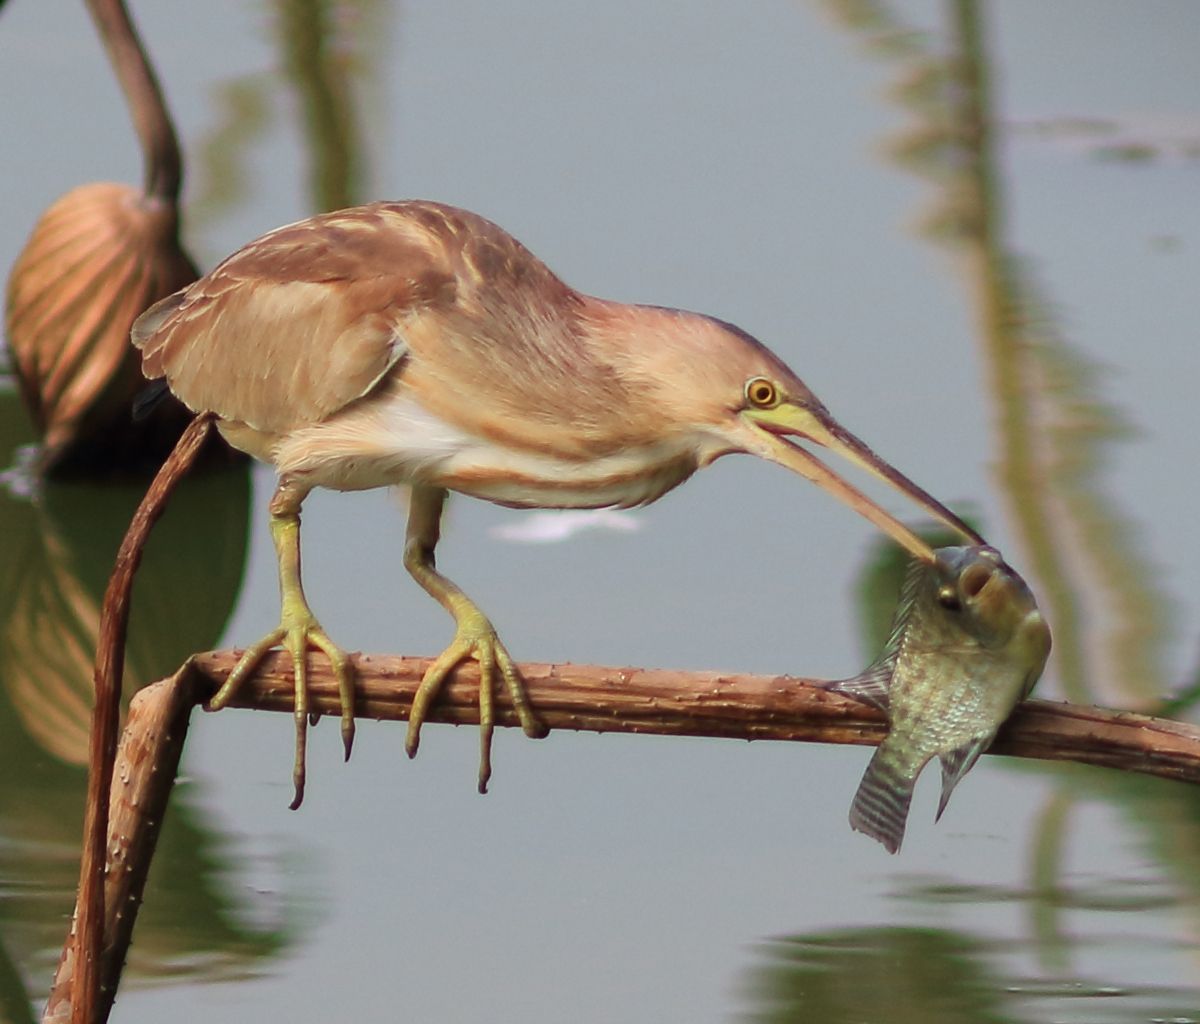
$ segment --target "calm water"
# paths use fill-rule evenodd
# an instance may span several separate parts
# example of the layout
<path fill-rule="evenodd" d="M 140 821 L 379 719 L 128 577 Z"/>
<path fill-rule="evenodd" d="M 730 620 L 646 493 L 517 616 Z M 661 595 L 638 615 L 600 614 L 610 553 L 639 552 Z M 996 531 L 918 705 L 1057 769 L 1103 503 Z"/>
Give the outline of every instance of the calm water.
<path fill-rule="evenodd" d="M 345 99 L 332 132 L 306 115 L 314 88 L 289 25 L 322 5 L 222 3 L 134 5 L 177 118 L 189 163 L 187 243 L 204 266 L 267 228 L 354 198 L 422 196 L 463 204 L 505 225 L 576 286 L 604 296 L 700 309 L 740 324 L 779 351 L 850 428 L 938 496 L 973 514 L 1035 586 L 1057 633 L 1043 694 L 1144 709 L 1195 684 L 1200 571 L 1194 528 L 1200 185 L 1200 5 L 1178 2 L 834 3 L 370 3 L 329 4 L 331 89 Z M 498 735 L 492 794 L 474 794 L 475 734 L 431 726 L 416 762 L 403 758 L 400 728 L 364 723 L 349 767 L 329 723 L 315 731 L 305 807 L 290 814 L 291 723 L 284 717 L 231 712 L 196 720 L 116 1012 L 122 1022 L 413 1018 L 432 1021 L 1200 1021 L 1200 797 L 1185 787 L 1086 770 L 984 759 L 935 829 L 935 777 L 922 780 L 903 853 L 894 859 L 846 826 L 845 812 L 867 757 L 862 749 L 557 734 L 540 743 Z M 618 523 L 535 544 L 543 520 L 465 500 L 453 504 L 439 560 L 490 612 L 517 658 L 846 675 L 870 658 L 871 570 L 881 551 L 870 527 L 788 473 L 729 459 L 658 504 Z M 0 1019 L 25 1022 L 44 997 L 73 899 L 93 618 L 113 548 L 139 489 L 50 487 L 32 504 L 9 475 L 0 548 Z M 0 250 L 8 266 L 41 208 L 82 181 L 141 178 L 126 113 L 79 3 L 10 3 L 0 22 L 2 124 Z M 194 480 L 161 526 L 141 580 L 130 664 L 142 681 L 168 671 L 191 649 L 247 643 L 277 621 L 276 579 L 264 518 L 271 476 L 259 471 Z M 314 496 L 304 518 L 307 591 L 330 632 L 350 649 L 432 654 L 450 637 L 449 622 L 402 572 L 400 502 L 384 493 Z M 14 396 L 0 393 L 5 464 L 30 436 Z M 955 87 L 946 60 L 957 53 L 980 90 Z"/>

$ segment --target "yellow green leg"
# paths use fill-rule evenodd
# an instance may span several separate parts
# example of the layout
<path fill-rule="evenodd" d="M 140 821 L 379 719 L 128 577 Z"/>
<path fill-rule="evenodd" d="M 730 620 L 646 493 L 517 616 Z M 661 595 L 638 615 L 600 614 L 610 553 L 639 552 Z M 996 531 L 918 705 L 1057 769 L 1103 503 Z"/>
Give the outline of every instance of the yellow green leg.
<path fill-rule="evenodd" d="M 329 658 L 338 686 L 341 708 L 341 729 L 345 758 L 349 760 L 354 738 L 354 699 L 352 666 L 346 654 L 331 641 L 308 606 L 302 587 L 299 539 L 300 522 L 299 507 L 308 490 L 299 491 L 286 481 L 281 483 L 270 504 L 270 529 L 277 555 L 281 600 L 281 625 L 246 650 L 208 706 L 211 711 L 219 710 L 227 705 L 243 682 L 252 675 L 266 654 L 281 643 L 290 653 L 293 663 L 295 693 L 294 716 L 296 735 L 296 752 L 293 772 L 294 798 L 290 807 L 296 810 L 303 800 L 305 782 L 306 730 L 309 718 L 307 685 L 306 654 L 309 646 L 318 648 Z"/>
<path fill-rule="evenodd" d="M 485 793 L 491 773 L 491 745 L 494 726 L 493 689 L 497 668 L 504 681 L 524 732 L 532 738 L 543 738 L 549 731 L 532 710 L 522 679 L 489 619 L 459 587 L 436 570 L 434 552 L 440 533 L 440 521 L 447 491 L 441 488 L 413 486 L 403 562 L 414 579 L 454 617 L 457 631 L 452 642 L 425 673 L 413 701 L 406 741 L 408 757 L 414 757 L 419 746 L 421 728 L 429 708 L 451 670 L 460 663 L 472 658 L 480 664 L 480 764 L 478 786 L 480 793 Z"/>

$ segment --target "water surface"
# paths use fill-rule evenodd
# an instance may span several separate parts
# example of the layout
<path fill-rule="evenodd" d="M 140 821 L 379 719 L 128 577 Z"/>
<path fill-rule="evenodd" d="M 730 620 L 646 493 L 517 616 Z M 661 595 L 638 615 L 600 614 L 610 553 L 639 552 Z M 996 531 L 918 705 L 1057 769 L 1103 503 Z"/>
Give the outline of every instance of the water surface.
<path fill-rule="evenodd" d="M 608 297 L 698 309 L 742 325 L 788 359 L 844 423 L 938 497 L 973 515 L 1038 591 L 1057 636 L 1042 694 L 1144 709 L 1195 684 L 1199 564 L 1193 531 L 1200 127 L 1195 51 L 1200 9 L 1189 3 L 669 3 L 221 3 L 134 6 L 164 81 L 188 157 L 188 243 L 204 266 L 270 227 L 349 200 L 421 196 L 467 206 L 506 226 L 575 286 Z M 315 730 L 304 809 L 290 813 L 291 723 L 283 716 L 229 712 L 196 720 L 116 1012 L 118 1021 L 374 1019 L 403 1013 L 416 1020 L 1105 1021 L 1200 1019 L 1200 803 L 1189 788 L 1104 772 L 984 758 L 935 829 L 936 780 L 922 780 L 902 855 L 892 858 L 845 823 L 866 750 L 640 737 L 499 734 L 491 795 L 474 793 L 475 734 L 433 726 L 416 761 L 403 758 L 400 728 L 365 723 L 348 767 L 331 724 Z M 510 539 L 525 515 L 462 499 L 452 505 L 438 560 L 492 615 L 516 658 L 841 676 L 871 657 L 862 587 L 881 550 L 869 526 L 789 474 L 730 458 L 632 519 L 638 529 L 596 529 L 540 545 Z M 32 505 L 16 486 L 6 497 L 0 880 L 0 1014 L 21 1022 L 44 997 L 72 901 L 83 776 L 79 768 L 86 681 L 87 630 L 122 513 L 137 497 L 51 487 Z M 9 264 L 41 208 L 82 181 L 141 178 L 126 113 L 80 4 L 9 4 L 0 23 L 2 114 L 0 250 Z M 147 561 L 143 678 L 166 671 L 191 647 L 246 644 L 277 621 L 276 580 L 265 520 L 272 479 L 263 471 L 196 481 L 163 534 L 158 584 Z M 385 492 L 313 496 L 305 508 L 306 587 L 328 630 L 350 649 L 431 654 L 450 639 L 449 621 L 403 573 L 401 503 Z M 297 31 L 318 9 L 330 16 L 327 60 L 313 76 L 313 41 Z M 30 440 L 12 395 L 2 395 L 5 451 Z M 184 591 L 209 595 L 203 608 L 168 599 Z"/>

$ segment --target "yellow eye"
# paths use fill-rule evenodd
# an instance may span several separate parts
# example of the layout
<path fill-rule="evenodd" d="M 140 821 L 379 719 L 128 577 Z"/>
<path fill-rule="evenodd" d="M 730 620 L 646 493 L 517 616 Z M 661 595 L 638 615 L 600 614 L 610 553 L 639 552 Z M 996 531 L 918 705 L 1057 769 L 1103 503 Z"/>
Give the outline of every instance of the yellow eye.
<path fill-rule="evenodd" d="M 780 397 L 776 387 L 772 382 L 764 378 L 756 377 L 748 381 L 745 387 L 745 396 L 750 405 L 760 408 L 771 408 L 779 403 Z"/>

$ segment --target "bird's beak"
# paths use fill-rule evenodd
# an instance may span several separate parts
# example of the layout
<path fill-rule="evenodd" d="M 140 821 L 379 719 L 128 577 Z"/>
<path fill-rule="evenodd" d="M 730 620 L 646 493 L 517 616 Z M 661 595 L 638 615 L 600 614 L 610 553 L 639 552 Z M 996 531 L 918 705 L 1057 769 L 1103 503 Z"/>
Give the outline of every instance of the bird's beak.
<path fill-rule="evenodd" d="M 793 436 L 818 444 L 870 472 L 910 498 L 936 518 L 964 536 L 973 544 L 985 544 L 984 540 L 951 511 L 877 455 L 864 443 L 839 425 L 828 413 L 785 402 L 771 409 L 747 409 L 742 413 L 743 421 L 757 443 L 746 447 L 752 453 L 786 467 L 813 482 L 876 525 L 916 557 L 930 563 L 934 561 L 933 549 L 909 528 L 838 475 L 814 455 L 784 437 Z"/>

